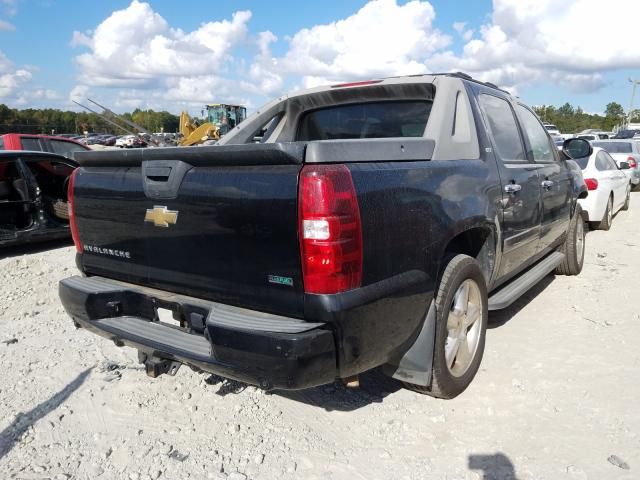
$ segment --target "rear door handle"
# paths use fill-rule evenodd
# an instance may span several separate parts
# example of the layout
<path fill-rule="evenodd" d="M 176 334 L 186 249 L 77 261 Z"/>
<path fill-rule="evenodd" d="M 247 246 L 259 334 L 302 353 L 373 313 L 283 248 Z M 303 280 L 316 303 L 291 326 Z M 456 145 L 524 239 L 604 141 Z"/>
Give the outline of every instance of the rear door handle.
<path fill-rule="evenodd" d="M 518 184 L 508 184 L 504 186 L 504 192 L 510 194 L 514 194 L 522 189 L 522 186 Z"/>
<path fill-rule="evenodd" d="M 552 188 L 554 184 L 554 182 L 549 180 L 546 180 L 541 183 L 542 187 L 546 190 L 548 190 Z"/>

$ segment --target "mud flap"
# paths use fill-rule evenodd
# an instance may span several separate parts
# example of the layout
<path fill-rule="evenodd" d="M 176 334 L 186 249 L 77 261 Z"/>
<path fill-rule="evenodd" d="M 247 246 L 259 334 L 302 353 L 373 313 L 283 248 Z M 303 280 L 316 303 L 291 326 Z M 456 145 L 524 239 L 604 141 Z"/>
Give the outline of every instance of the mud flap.
<path fill-rule="evenodd" d="M 434 351 L 435 339 L 436 314 L 433 300 L 430 305 L 421 329 L 413 344 L 403 355 L 383 366 L 383 371 L 388 375 L 398 380 L 409 383 L 422 386 L 427 386 L 431 384 Z"/>

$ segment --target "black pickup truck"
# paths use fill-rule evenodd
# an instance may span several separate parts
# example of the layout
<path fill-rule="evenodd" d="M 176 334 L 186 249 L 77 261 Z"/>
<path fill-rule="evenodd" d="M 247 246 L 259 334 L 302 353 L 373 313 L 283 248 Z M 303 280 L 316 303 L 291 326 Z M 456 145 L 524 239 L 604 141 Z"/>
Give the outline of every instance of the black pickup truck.
<path fill-rule="evenodd" d="M 149 375 L 173 374 L 181 364 L 270 389 L 300 389 L 354 377 L 379 365 L 412 389 L 446 399 L 456 396 L 466 388 L 478 370 L 484 349 L 488 311 L 506 307 L 548 273 L 579 274 L 584 256 L 584 228 L 577 199 L 587 191 L 570 158 L 589 154 L 588 141 L 571 140 L 560 153 L 533 112 L 507 92 L 459 73 L 396 78 L 323 87 L 284 96 L 266 105 L 213 146 L 81 153 L 74 157 L 80 165 L 70 181 L 71 228 L 77 251 L 77 265 L 83 275 L 64 279 L 58 287 L 62 303 L 77 326 L 137 349 Z"/>

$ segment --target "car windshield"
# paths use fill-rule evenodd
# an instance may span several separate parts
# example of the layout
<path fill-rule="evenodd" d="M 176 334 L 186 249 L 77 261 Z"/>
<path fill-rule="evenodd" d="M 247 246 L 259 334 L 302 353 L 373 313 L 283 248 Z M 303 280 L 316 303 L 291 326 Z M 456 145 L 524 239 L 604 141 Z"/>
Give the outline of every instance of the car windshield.
<path fill-rule="evenodd" d="M 594 142 L 592 146 L 602 148 L 606 150 L 610 153 L 632 153 L 632 147 L 631 143 L 623 142 Z"/>
<path fill-rule="evenodd" d="M 367 103 L 342 105 L 310 111 L 304 114 L 300 120 L 297 137 L 298 141 L 370 138 L 418 137 L 423 135 L 433 102 L 427 101 L 386 101 Z"/>

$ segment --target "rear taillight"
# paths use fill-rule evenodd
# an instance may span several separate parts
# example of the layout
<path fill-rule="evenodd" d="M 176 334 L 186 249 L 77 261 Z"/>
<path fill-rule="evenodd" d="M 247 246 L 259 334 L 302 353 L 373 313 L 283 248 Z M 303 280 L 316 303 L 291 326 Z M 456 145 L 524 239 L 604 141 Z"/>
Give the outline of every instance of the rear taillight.
<path fill-rule="evenodd" d="M 590 191 L 595 190 L 598 188 L 598 182 L 596 179 L 592 178 L 589 178 L 584 180 L 588 190 Z"/>
<path fill-rule="evenodd" d="M 362 277 L 362 239 L 360 213 L 354 185 L 349 169 L 343 165 L 306 165 L 300 173 L 298 202 L 299 212 L 299 231 L 304 289 L 306 293 L 325 294 L 333 294 L 360 287 Z"/>
<path fill-rule="evenodd" d="M 76 219 L 75 209 L 74 190 L 75 178 L 78 172 L 78 167 L 72 173 L 68 182 L 67 197 L 69 217 L 69 224 L 73 241 L 75 245 L 77 252 L 81 253 L 83 249 L 82 243 L 81 243 L 78 231 Z"/>
<path fill-rule="evenodd" d="M 630 168 L 634 169 L 637 167 L 637 163 L 634 157 L 629 156 L 627 160 L 628 165 L 629 163 Z"/>

